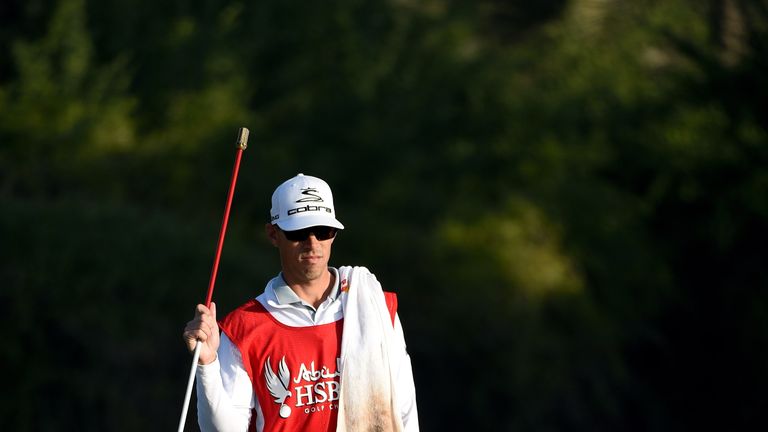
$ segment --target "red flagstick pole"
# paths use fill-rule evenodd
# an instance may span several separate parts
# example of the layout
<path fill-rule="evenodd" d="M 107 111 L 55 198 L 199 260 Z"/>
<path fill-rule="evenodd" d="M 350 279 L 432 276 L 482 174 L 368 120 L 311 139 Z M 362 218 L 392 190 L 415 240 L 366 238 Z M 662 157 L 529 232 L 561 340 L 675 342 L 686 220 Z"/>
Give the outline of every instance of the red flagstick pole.
<path fill-rule="evenodd" d="M 221 227 L 217 244 L 217 248 L 209 282 L 205 305 L 210 309 L 214 287 L 223 246 L 232 202 L 243 151 L 247 148 L 247 142 L 250 131 L 246 128 L 240 128 L 238 131 L 236 156 L 226 203 Z M 200 353 L 201 345 L 198 340 L 195 348 L 182 411 L 179 423 L 178 432 L 182 432 L 184 428 L 185 424 L 195 376 Z"/>
<path fill-rule="evenodd" d="M 238 135 L 238 146 L 227 199 L 222 223 L 218 240 L 216 253 L 210 277 L 206 299 L 205 303 L 206 307 L 210 308 L 216 278 L 220 259 L 222 251 L 232 202 L 243 151 L 247 146 L 247 142 L 249 131 L 245 128 L 240 128 Z"/>

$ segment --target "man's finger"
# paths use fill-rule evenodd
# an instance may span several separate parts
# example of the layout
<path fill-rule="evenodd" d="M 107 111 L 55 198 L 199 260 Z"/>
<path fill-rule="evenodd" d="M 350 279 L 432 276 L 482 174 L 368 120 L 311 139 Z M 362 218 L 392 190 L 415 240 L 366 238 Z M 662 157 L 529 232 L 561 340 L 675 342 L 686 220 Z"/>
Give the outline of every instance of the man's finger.
<path fill-rule="evenodd" d="M 196 313 L 198 316 L 209 315 L 211 314 L 211 310 L 204 305 L 202 304 L 198 304 L 196 308 Z"/>

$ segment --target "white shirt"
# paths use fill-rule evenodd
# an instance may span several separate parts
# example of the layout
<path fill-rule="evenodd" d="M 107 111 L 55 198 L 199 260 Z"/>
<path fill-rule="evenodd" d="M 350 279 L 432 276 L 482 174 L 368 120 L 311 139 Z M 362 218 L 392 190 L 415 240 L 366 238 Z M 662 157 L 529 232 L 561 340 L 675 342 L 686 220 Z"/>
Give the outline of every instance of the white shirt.
<path fill-rule="evenodd" d="M 263 416 L 250 379 L 244 367 L 239 350 L 223 332 L 216 360 L 208 365 L 199 365 L 196 379 L 197 385 L 197 395 L 198 421 L 202 431 L 247 431 L 253 407 L 257 412 L 257 431 L 263 431 Z M 279 322 L 293 327 L 320 325 L 334 322 L 344 317 L 339 296 L 339 277 L 337 268 L 328 267 L 334 274 L 334 285 L 327 299 L 316 309 L 311 305 L 301 300 L 287 285 L 280 274 L 271 280 L 262 294 L 256 298 Z M 397 399 L 405 430 L 409 432 L 419 431 L 415 392 L 410 358 L 407 354 L 403 331 L 398 315 L 396 313 L 394 327 L 396 340 L 393 355 L 401 359 L 396 378 Z"/>

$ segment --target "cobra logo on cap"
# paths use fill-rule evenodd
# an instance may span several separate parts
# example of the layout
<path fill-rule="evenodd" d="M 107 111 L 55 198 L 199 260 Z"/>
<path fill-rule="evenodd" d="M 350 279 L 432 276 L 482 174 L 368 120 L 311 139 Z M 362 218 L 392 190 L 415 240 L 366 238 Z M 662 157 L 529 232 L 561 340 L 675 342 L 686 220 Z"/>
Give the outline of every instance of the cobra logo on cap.
<path fill-rule="evenodd" d="M 295 201 L 296 203 L 311 202 L 324 202 L 317 189 L 312 187 L 307 188 L 302 188 L 301 194 L 306 196 L 303 198 L 301 198 Z"/>

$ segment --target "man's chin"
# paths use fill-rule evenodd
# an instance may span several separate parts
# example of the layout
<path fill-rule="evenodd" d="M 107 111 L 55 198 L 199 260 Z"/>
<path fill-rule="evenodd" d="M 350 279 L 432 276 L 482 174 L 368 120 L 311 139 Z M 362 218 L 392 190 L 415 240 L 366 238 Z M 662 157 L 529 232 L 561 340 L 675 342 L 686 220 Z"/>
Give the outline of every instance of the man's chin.
<path fill-rule="evenodd" d="M 327 266 L 317 263 L 319 264 L 313 264 L 305 266 L 303 270 L 304 275 L 307 280 L 313 280 L 321 278 L 327 270 Z"/>

